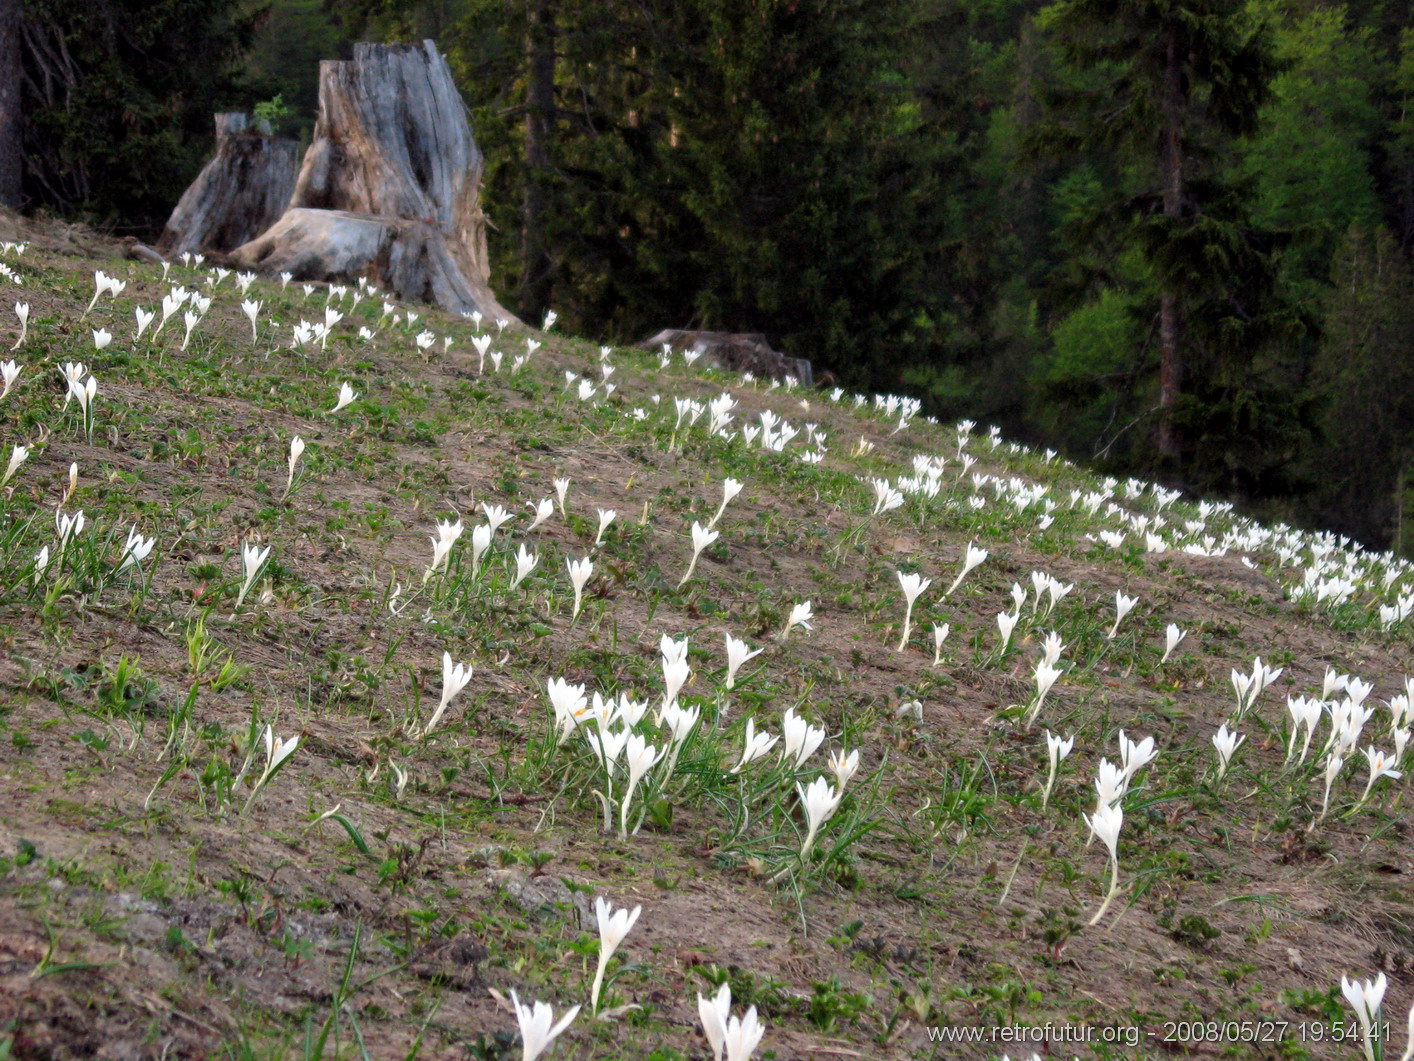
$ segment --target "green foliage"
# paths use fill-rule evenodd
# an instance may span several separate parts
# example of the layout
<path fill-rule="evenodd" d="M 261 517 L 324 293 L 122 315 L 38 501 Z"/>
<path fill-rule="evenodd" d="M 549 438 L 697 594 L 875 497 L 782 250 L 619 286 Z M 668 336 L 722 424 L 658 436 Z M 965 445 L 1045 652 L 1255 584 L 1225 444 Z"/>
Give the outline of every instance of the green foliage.
<path fill-rule="evenodd" d="M 148 234 L 162 222 L 199 167 L 212 139 L 212 113 L 241 102 L 237 62 L 251 38 L 256 20 L 233 0 L 173 0 L 157 5 L 138 0 L 26 0 L 23 7 L 26 171 L 23 184 L 30 203 L 85 214 L 102 222 Z"/>

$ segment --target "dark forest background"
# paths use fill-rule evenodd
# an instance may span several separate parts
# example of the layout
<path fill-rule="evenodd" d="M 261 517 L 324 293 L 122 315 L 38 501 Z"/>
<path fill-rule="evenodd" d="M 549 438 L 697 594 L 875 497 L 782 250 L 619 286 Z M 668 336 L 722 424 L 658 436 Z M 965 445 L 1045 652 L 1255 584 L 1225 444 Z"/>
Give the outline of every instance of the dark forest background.
<path fill-rule="evenodd" d="M 570 332 L 634 342 L 667 325 L 764 332 L 782 350 L 812 359 L 845 387 L 917 394 L 937 417 L 969 417 L 1108 469 L 1232 497 L 1264 516 L 1327 528 L 1414 555 L 1414 33 L 1409 0 L 1054 0 L 464 0 L 246 3 L 227 0 L 0 0 L 0 200 L 142 236 L 153 235 L 210 148 L 213 110 L 259 108 L 292 135 L 307 135 L 315 113 L 317 60 L 345 56 L 353 40 L 436 38 L 459 78 L 484 153 L 496 286 L 509 306 L 533 322 L 553 305 Z"/>

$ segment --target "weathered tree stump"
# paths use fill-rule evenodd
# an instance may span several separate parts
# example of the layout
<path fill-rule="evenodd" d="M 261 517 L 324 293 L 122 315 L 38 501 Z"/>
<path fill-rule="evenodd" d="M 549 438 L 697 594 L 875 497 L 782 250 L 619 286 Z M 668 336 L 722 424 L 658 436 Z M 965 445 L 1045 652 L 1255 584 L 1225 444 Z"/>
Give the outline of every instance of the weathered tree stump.
<path fill-rule="evenodd" d="M 298 146 L 296 141 L 272 137 L 242 113 L 223 113 L 215 115 L 217 142 L 215 154 L 181 198 L 167 222 L 157 248 L 168 256 L 191 252 L 227 252 L 243 244 L 276 222 L 285 211 L 296 182 Z"/>
<path fill-rule="evenodd" d="M 694 351 L 704 357 L 703 364 L 741 373 L 749 371 L 756 375 L 784 380 L 789 377 L 806 386 L 814 386 L 813 364 L 808 359 L 793 357 L 776 351 L 769 346 L 764 335 L 757 333 L 731 333 L 673 329 L 666 329 L 639 344 L 641 348 L 658 351 L 665 345 L 676 351 Z"/>
<path fill-rule="evenodd" d="M 285 216 L 260 236 L 230 254 L 236 264 L 270 272 L 289 271 L 299 279 L 347 280 L 364 274 L 403 299 L 430 300 L 445 309 L 511 320 L 490 289 L 485 219 L 480 207 L 481 154 L 472 137 L 466 110 L 445 61 L 429 39 L 420 45 L 357 43 L 352 61 L 321 61 L 319 116 Z"/>

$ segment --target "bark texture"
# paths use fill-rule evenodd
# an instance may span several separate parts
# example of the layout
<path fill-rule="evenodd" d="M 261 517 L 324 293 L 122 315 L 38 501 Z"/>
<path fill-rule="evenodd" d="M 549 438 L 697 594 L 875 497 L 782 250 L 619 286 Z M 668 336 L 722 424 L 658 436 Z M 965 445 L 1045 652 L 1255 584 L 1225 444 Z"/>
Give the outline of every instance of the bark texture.
<path fill-rule="evenodd" d="M 485 218 L 480 207 L 482 156 L 473 139 L 466 112 L 445 61 L 430 40 L 419 45 L 357 43 L 352 60 L 320 63 L 320 115 L 285 215 L 270 230 L 231 253 L 236 263 L 272 272 L 287 271 L 301 279 L 340 280 L 365 275 L 402 298 L 428 300 L 456 313 L 478 311 L 493 319 L 513 319 L 490 290 Z"/>
<path fill-rule="evenodd" d="M 227 252 L 247 242 L 281 218 L 294 188 L 298 161 L 298 146 L 294 140 L 275 138 L 255 128 L 245 113 L 216 114 L 216 153 L 177 203 L 157 245 L 167 256 L 191 252 Z"/>

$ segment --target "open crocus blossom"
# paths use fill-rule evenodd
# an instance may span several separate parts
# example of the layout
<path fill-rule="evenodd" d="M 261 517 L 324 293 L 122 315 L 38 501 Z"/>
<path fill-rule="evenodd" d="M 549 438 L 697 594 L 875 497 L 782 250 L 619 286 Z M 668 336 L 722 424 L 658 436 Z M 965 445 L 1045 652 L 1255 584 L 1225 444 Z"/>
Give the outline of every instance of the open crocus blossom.
<path fill-rule="evenodd" d="M 786 638 L 792 628 L 798 625 L 807 630 L 813 629 L 810 624 L 813 619 L 812 604 L 810 600 L 794 605 L 780 636 L 782 640 Z"/>
<path fill-rule="evenodd" d="M 576 1005 L 565 1012 L 558 1023 L 553 1023 L 553 1008 L 543 1001 L 536 1001 L 533 1008 L 520 1003 L 513 988 L 511 994 L 512 1004 L 518 1020 L 522 1041 L 522 1061 L 536 1061 L 565 1030 L 578 1014 L 582 1006 Z"/>
<path fill-rule="evenodd" d="M 751 1005 L 744 1017 L 731 1016 L 726 1020 L 724 1040 L 725 1061 L 749 1061 L 764 1035 L 764 1028 L 757 1015 L 756 1008 Z"/>
<path fill-rule="evenodd" d="M 510 585 L 512 589 L 518 586 L 538 564 L 538 555 L 528 551 L 524 544 L 520 544 L 515 558 L 516 566 L 516 573 Z"/>
<path fill-rule="evenodd" d="M 20 334 L 15 343 L 12 345 L 11 350 L 18 349 L 23 343 L 27 334 L 27 324 L 30 310 L 29 303 L 15 303 L 14 310 L 19 321 L 21 329 Z"/>
<path fill-rule="evenodd" d="M 1212 741 L 1218 756 L 1219 761 L 1216 780 L 1221 780 L 1229 768 L 1232 757 L 1239 746 L 1245 741 L 1246 737 L 1229 730 L 1224 722 L 1214 735 Z"/>
<path fill-rule="evenodd" d="M 763 732 L 759 734 L 755 732 L 754 716 L 747 719 L 744 738 L 744 749 L 741 758 L 737 764 L 730 772 L 734 774 L 740 772 L 743 768 L 756 759 L 766 755 L 780 738 L 776 736 L 770 736 Z"/>
<path fill-rule="evenodd" d="M 593 565 L 590 558 L 586 557 L 578 560 L 567 559 L 567 566 L 574 593 L 574 603 L 571 617 L 576 619 L 581 610 L 583 589 L 593 574 Z"/>
<path fill-rule="evenodd" d="M 732 478 L 726 478 L 723 483 L 723 499 L 713 516 L 707 524 L 708 529 L 714 527 L 724 513 L 727 505 L 738 495 L 743 488 L 743 484 Z"/>
<path fill-rule="evenodd" d="M 942 648 L 950 632 L 950 624 L 933 624 L 932 633 L 934 648 L 933 666 L 941 666 L 941 656 Z"/>
<path fill-rule="evenodd" d="M 1354 1011 L 1362 1033 L 1362 1043 L 1368 1061 L 1375 1061 L 1377 1054 L 1375 1047 L 1373 1029 L 1379 1023 L 1378 1019 L 1387 986 L 1386 976 L 1382 971 L 1374 978 L 1367 981 L 1351 980 L 1343 975 L 1341 982 L 1342 994 Z"/>
<path fill-rule="evenodd" d="M 1053 734 L 1048 730 L 1046 735 L 1048 754 L 1048 774 L 1042 795 L 1042 810 L 1046 807 L 1058 773 L 1059 764 L 1069 755 L 1073 747 L 1074 737 L 1062 738 Z"/>
<path fill-rule="evenodd" d="M 782 758 L 796 770 L 800 769 L 803 764 L 819 747 L 827 735 L 824 729 L 811 726 L 807 721 L 796 714 L 793 707 L 785 712 L 782 723 L 783 739 Z"/>
<path fill-rule="evenodd" d="M 0 476 L 0 488 L 8 483 L 18 469 L 29 456 L 30 450 L 23 445 L 17 444 L 13 446 L 11 455 L 7 463 L 3 476 Z"/>
<path fill-rule="evenodd" d="M 804 787 L 797 783 L 797 791 L 807 819 L 807 834 L 801 849 L 800 858 L 803 864 L 808 857 L 820 828 L 836 811 L 844 793 L 830 784 L 824 777 L 814 780 L 808 788 Z"/>
<path fill-rule="evenodd" d="M 555 478 L 553 482 L 559 509 L 562 518 L 566 518 L 566 502 L 567 492 L 572 480 L 568 478 Z"/>
<path fill-rule="evenodd" d="M 1118 892 L 1118 869 L 1117 844 L 1119 833 L 1123 823 L 1123 809 L 1117 804 L 1099 806 L 1093 816 L 1084 818 L 1093 834 L 1103 842 L 1109 854 L 1111 877 L 1110 887 L 1102 904 L 1088 924 L 1093 926 L 1100 921 L 1111 902 Z"/>
<path fill-rule="evenodd" d="M 335 406 L 330 410 L 330 414 L 336 413 L 349 405 L 359 397 L 348 382 L 344 382 L 341 386 Z"/>
<path fill-rule="evenodd" d="M 433 561 L 424 574 L 424 582 L 439 570 L 446 567 L 451 549 L 464 531 L 464 526 L 460 519 L 454 521 L 437 521 L 437 535 L 430 538 L 433 548 Z"/>
<path fill-rule="evenodd" d="M 135 308 L 136 330 L 134 340 L 140 340 L 147 328 L 155 318 L 155 312 L 146 310 L 142 307 Z"/>
<path fill-rule="evenodd" d="M 1186 636 L 1186 631 L 1181 630 L 1176 624 L 1171 623 L 1166 626 L 1166 640 L 1165 649 L 1161 658 L 1160 663 L 1166 662 L 1172 653 Z"/>
<path fill-rule="evenodd" d="M 1137 602 L 1138 597 L 1130 597 L 1117 590 L 1115 599 L 1116 617 L 1113 625 L 1107 634 L 1107 639 L 1112 639 L 1116 636 L 1120 624 L 1133 608 Z"/>
<path fill-rule="evenodd" d="M 600 895 L 595 902 L 596 921 L 600 936 L 600 942 L 597 968 L 591 991 L 591 1011 L 597 1012 L 605 973 L 610 960 L 641 914 L 641 904 L 631 911 L 626 908 L 616 910 Z"/>
<path fill-rule="evenodd" d="M 554 714 L 557 731 L 557 744 L 563 744 L 579 723 L 580 716 L 584 713 L 587 703 L 585 685 L 572 685 L 562 678 L 550 678 L 547 683 L 547 691 Z"/>
<path fill-rule="evenodd" d="M 1387 754 L 1371 745 L 1363 750 L 1369 769 L 1369 776 L 1366 785 L 1359 802 L 1363 803 L 1368 799 L 1375 783 L 1382 777 L 1386 776 L 1396 779 L 1402 778 L 1402 773 L 1397 769 L 1398 759 Z"/>
<path fill-rule="evenodd" d="M 272 727 L 267 724 L 262 731 L 262 739 L 267 757 L 267 763 L 261 775 L 255 784 L 242 812 L 246 810 L 267 784 L 273 779 L 289 758 L 298 748 L 301 739 L 298 735 L 287 740 L 278 740 L 274 737 Z"/>
<path fill-rule="evenodd" d="M 917 598 L 931 586 L 931 579 L 924 578 L 920 574 L 897 571 L 896 575 L 905 598 L 906 605 L 901 637 L 896 651 L 902 652 L 906 647 L 911 631 L 911 613 Z"/>
<path fill-rule="evenodd" d="M 474 666 L 454 663 L 449 652 L 444 651 L 442 661 L 442 681 L 441 694 L 438 706 L 422 731 L 422 736 L 426 737 L 438 723 L 455 697 L 461 693 L 469 682 L 474 672 Z"/>
<path fill-rule="evenodd" d="M 950 596 L 958 587 L 969 573 L 988 558 L 988 552 L 970 543 L 965 552 L 961 571 L 942 596 L 945 598 Z"/>
<path fill-rule="evenodd" d="M 726 1024 L 730 1014 L 731 993 L 729 983 L 723 982 L 716 995 L 709 999 L 697 996 L 699 1019 L 712 1050 L 714 1061 L 723 1061 L 726 1035 Z"/>
<path fill-rule="evenodd" d="M 3 382 L 3 389 L 0 389 L 0 400 L 8 395 L 23 368 L 15 360 L 8 360 L 0 363 L 0 382 Z"/>
<path fill-rule="evenodd" d="M 243 576 L 235 607 L 239 609 L 263 568 L 270 555 L 272 547 L 267 546 L 263 549 L 251 542 L 245 542 L 242 546 L 241 560 Z"/>
<path fill-rule="evenodd" d="M 135 526 L 129 531 L 118 568 L 119 573 L 131 566 L 140 566 L 141 562 L 150 554 L 155 545 L 155 537 L 143 538 Z"/>
<path fill-rule="evenodd" d="M 552 498 L 546 498 L 538 503 L 527 502 L 527 506 L 531 508 L 535 514 L 533 521 L 526 529 L 533 530 L 550 517 L 554 511 L 554 502 Z"/>
<path fill-rule="evenodd" d="M 736 675 L 741 666 L 756 656 L 761 654 L 764 649 L 751 650 L 746 642 L 738 639 L 727 633 L 725 637 L 728 660 L 727 671 L 724 686 L 728 691 L 734 687 Z"/>
<path fill-rule="evenodd" d="M 608 527 L 616 517 L 617 514 L 615 510 L 597 509 L 598 521 L 598 529 L 594 545 L 596 548 L 602 544 L 604 535 Z"/>
<path fill-rule="evenodd" d="M 1126 787 L 1131 783 L 1139 770 L 1146 766 L 1158 756 L 1154 738 L 1150 735 L 1138 741 L 1128 738 L 1122 729 L 1118 734 L 1119 739 L 1123 779 Z"/>
<path fill-rule="evenodd" d="M 832 752 L 828 761 L 828 767 L 835 777 L 837 787 L 842 791 L 859 770 L 860 753 L 858 749 L 854 749 L 847 754 Z"/>
<path fill-rule="evenodd" d="M 719 532 L 709 529 L 694 520 L 691 530 L 693 545 L 693 554 L 687 570 L 679 583 L 679 587 L 686 583 L 691 576 L 701 552 L 709 545 L 716 541 L 719 536 Z"/>

